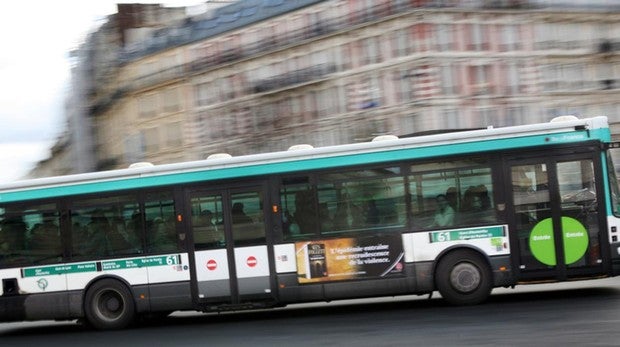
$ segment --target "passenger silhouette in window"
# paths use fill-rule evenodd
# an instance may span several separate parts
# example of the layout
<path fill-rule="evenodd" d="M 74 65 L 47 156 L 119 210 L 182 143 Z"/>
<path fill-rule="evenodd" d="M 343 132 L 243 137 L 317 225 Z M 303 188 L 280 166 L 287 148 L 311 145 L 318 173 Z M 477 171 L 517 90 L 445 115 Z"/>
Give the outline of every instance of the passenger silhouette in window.
<path fill-rule="evenodd" d="M 465 192 L 462 204 L 462 223 L 478 223 L 492 221 L 494 218 L 494 212 L 490 209 L 491 203 L 487 188 L 483 185 L 476 186 L 470 186 Z"/>
<path fill-rule="evenodd" d="M 440 227 L 451 226 L 454 224 L 455 212 L 453 208 L 449 204 L 448 200 L 444 194 L 438 194 L 436 198 L 437 209 L 434 216 L 433 227 Z"/>
<path fill-rule="evenodd" d="M 365 209 L 364 213 L 365 221 L 366 225 L 370 226 L 374 226 L 379 224 L 380 222 L 380 214 L 375 201 L 374 199 L 371 199 L 365 202 Z"/>
<path fill-rule="evenodd" d="M 238 202 L 233 204 L 232 209 L 232 223 L 235 224 L 249 224 L 253 223 L 252 219 L 250 217 L 246 215 L 244 211 L 244 207 L 243 203 Z"/>
<path fill-rule="evenodd" d="M 214 217 L 212 211 L 208 210 L 203 210 L 198 217 L 194 226 L 194 242 L 203 246 L 221 246 L 225 245 L 224 233 L 217 226 L 213 221 Z"/>
<path fill-rule="evenodd" d="M 95 210 L 91 216 L 91 220 L 87 227 L 90 241 L 97 255 L 104 255 L 125 254 L 132 251 L 131 245 L 129 243 L 111 224 L 102 210 Z"/>

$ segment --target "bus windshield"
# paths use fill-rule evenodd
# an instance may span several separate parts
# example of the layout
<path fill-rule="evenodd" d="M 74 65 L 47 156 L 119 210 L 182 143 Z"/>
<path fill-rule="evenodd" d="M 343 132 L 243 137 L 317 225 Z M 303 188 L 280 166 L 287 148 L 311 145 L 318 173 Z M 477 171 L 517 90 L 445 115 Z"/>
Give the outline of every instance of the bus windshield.
<path fill-rule="evenodd" d="M 608 173 L 610 189 L 611 207 L 613 212 L 615 216 L 620 216 L 620 190 L 617 172 L 617 170 L 620 170 L 620 164 L 617 168 L 615 163 L 620 162 L 620 148 L 614 148 L 609 150 L 607 158 L 608 164 Z"/>

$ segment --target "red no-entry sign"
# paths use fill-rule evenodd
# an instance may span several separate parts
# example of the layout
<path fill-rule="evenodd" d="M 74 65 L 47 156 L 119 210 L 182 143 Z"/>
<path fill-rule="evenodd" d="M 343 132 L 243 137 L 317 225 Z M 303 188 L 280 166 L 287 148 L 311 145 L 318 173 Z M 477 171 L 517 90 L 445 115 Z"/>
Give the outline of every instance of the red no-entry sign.
<path fill-rule="evenodd" d="M 253 256 L 249 256 L 246 261 L 248 266 L 251 267 L 255 267 L 257 264 L 257 259 Z"/>

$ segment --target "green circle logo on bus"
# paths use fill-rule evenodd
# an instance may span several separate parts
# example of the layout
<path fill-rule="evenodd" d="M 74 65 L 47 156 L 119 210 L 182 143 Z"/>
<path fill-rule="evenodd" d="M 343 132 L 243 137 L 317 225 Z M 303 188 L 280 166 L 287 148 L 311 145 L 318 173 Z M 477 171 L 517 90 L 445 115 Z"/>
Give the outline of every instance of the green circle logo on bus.
<path fill-rule="evenodd" d="M 589 239 L 587 231 L 583 224 L 574 218 L 566 217 L 561 217 L 564 252 L 566 265 L 574 263 L 583 257 L 588 247 Z M 535 225 L 530 234 L 529 245 L 533 256 L 539 261 L 546 265 L 552 266 L 556 266 L 556 259 L 552 220 L 551 218 L 546 218 Z"/>

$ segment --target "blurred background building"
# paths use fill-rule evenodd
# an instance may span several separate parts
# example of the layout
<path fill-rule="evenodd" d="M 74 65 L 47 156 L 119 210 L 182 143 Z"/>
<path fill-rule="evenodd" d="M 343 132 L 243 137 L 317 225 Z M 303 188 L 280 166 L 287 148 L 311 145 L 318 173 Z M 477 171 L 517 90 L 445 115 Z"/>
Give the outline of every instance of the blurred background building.
<path fill-rule="evenodd" d="M 127 167 L 131 163 L 145 161 L 159 164 L 202 159 L 213 153 L 224 152 L 237 155 L 283 150 L 294 144 L 308 143 L 317 147 L 368 140 L 379 134 L 401 135 L 443 129 L 473 128 L 545 122 L 558 115 L 571 114 L 579 116 L 607 115 L 612 122 L 620 122 L 620 4 L 614 0 L 293 0 L 245 0 L 227 3 L 211 3 L 204 14 L 187 16 L 184 9 L 138 4 L 118 5 L 118 11 L 74 53 L 73 92 L 66 101 L 67 131 L 54 147 L 50 158 L 39 163 L 30 176 L 38 177 Z"/>

